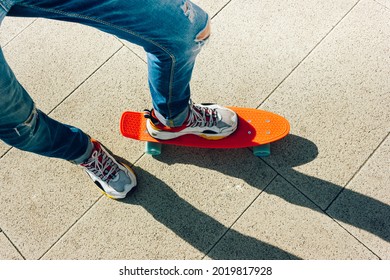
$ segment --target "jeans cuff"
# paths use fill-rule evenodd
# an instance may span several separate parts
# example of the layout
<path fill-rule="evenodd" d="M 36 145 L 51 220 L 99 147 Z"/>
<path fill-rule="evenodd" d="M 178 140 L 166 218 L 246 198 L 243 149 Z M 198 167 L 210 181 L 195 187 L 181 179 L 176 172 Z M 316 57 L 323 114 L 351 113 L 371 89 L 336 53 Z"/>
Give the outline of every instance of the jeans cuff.
<path fill-rule="evenodd" d="M 93 145 L 91 141 L 89 139 L 87 148 L 83 155 L 82 155 L 76 159 L 71 161 L 73 163 L 78 165 L 84 162 L 89 158 L 91 154 L 93 149 Z"/>
<path fill-rule="evenodd" d="M 177 115 L 177 116 L 171 119 L 167 119 L 162 116 L 157 110 L 153 110 L 155 111 L 155 114 L 159 121 L 164 125 L 170 127 L 178 127 L 182 125 L 187 118 L 189 111 L 189 107 L 187 106 L 185 110 Z"/>

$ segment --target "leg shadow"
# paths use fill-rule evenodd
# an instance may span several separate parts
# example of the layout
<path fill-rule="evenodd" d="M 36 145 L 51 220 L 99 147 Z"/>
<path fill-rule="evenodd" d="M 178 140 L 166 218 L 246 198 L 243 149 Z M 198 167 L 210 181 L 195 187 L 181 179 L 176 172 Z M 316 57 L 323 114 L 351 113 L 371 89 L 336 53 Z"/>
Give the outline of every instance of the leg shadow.
<path fill-rule="evenodd" d="M 313 202 L 313 204 L 302 205 L 302 200 L 298 200 L 293 196 L 286 196 L 284 192 L 274 193 L 275 188 L 265 189 L 267 193 L 279 196 L 290 203 L 304 207 L 308 207 L 312 210 L 325 214 L 332 202 L 341 192 L 348 204 L 343 205 L 341 211 L 332 211 L 331 216 L 335 219 L 371 233 L 390 243 L 390 206 L 376 199 L 364 195 L 349 189 L 315 177 L 303 174 L 295 170 L 294 167 L 308 163 L 315 159 L 318 155 L 318 148 L 313 142 L 295 135 L 288 135 L 287 137 L 273 144 L 273 155 L 271 155 L 270 160 L 265 159 L 266 163 Z M 248 174 L 248 170 L 240 169 L 240 161 L 248 160 L 248 158 L 232 158 L 228 150 L 223 153 L 216 151 L 191 149 L 191 156 L 180 156 L 180 153 L 190 153 L 187 148 L 167 146 L 165 153 L 155 159 L 169 165 L 177 163 L 183 163 L 214 170 L 226 175 L 236 177 L 242 179 L 252 186 L 257 188 L 261 187 L 253 183 L 253 178 L 256 174 Z M 223 157 L 219 162 L 236 160 L 237 164 L 235 169 L 230 169 L 221 164 L 217 165 L 213 165 L 208 161 L 202 160 L 212 153 L 219 157 Z M 250 160 L 260 160 L 254 157 Z"/>

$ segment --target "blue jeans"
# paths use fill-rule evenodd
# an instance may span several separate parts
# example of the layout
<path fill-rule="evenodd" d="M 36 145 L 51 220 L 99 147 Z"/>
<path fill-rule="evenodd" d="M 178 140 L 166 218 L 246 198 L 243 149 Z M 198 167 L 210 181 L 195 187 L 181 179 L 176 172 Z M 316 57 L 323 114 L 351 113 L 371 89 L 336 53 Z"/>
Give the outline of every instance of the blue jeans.
<path fill-rule="evenodd" d="M 0 0 L 0 23 L 5 16 L 40 17 L 79 23 L 91 26 L 143 47 L 147 53 L 148 63 L 148 79 L 154 107 L 159 117 L 165 120 L 167 126 L 178 126 L 183 123 L 188 113 L 188 104 L 190 97 L 190 81 L 196 57 L 209 34 L 209 17 L 202 9 L 188 0 L 30 0 Z M 79 129 L 74 127 L 57 122 L 36 108 L 32 99 L 15 77 L 7 63 L 0 48 L 0 139 L 10 145 L 20 149 L 46 156 L 61 158 L 79 163 L 89 155 L 91 148 L 89 137 Z"/>

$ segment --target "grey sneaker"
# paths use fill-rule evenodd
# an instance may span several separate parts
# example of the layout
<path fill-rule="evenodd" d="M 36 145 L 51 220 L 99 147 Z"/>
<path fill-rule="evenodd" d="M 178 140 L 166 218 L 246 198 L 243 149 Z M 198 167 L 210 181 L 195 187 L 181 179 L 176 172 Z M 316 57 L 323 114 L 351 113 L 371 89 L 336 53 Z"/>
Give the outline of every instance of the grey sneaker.
<path fill-rule="evenodd" d="M 227 108 L 214 104 L 193 104 L 192 101 L 189 105 L 189 115 L 181 127 L 168 127 L 160 122 L 154 113 L 154 110 L 150 111 L 145 111 L 145 117 L 148 118 L 147 123 L 147 129 L 150 135 L 156 139 L 167 140 L 179 137 L 180 136 L 188 134 L 194 134 L 210 140 L 218 140 L 228 136 L 236 130 L 238 122 L 237 114 L 233 111 Z"/>
<path fill-rule="evenodd" d="M 135 187 L 137 183 L 135 175 L 131 168 L 122 163 L 118 163 L 114 158 L 98 141 L 91 139 L 93 146 L 92 154 L 84 163 L 80 164 L 95 183 L 103 192 L 107 196 L 114 199 L 120 199 L 125 198 L 128 192 Z"/>

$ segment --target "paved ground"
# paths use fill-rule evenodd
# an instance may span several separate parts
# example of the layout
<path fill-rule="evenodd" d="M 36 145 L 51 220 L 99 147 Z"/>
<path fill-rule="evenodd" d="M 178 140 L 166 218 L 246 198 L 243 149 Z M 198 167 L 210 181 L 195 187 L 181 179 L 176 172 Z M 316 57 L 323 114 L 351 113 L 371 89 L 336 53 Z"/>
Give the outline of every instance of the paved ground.
<path fill-rule="evenodd" d="M 291 135 L 273 146 L 271 157 L 264 159 L 253 157 L 249 149 L 229 151 L 167 147 L 163 156 L 153 158 L 143 153 L 143 144 L 121 137 L 117 125 L 123 110 L 141 110 L 151 105 L 147 85 L 145 55 L 140 49 L 113 37 L 83 26 L 40 19 L 18 19 L 6 18 L 1 27 L 1 41 L 6 57 L 19 79 L 31 94 L 40 108 L 58 120 L 78 126 L 104 143 L 107 147 L 133 164 L 139 180 L 139 187 L 131 197 L 121 202 L 105 198 L 79 168 L 66 162 L 23 153 L 0 142 L 0 259 L 390 259 L 390 109 L 390 0 L 288 0 L 275 1 L 235 0 L 198 1 L 212 16 L 213 38 L 199 57 L 192 84 L 194 102 L 217 102 L 224 105 L 257 107 L 279 113 L 291 121 Z"/>

